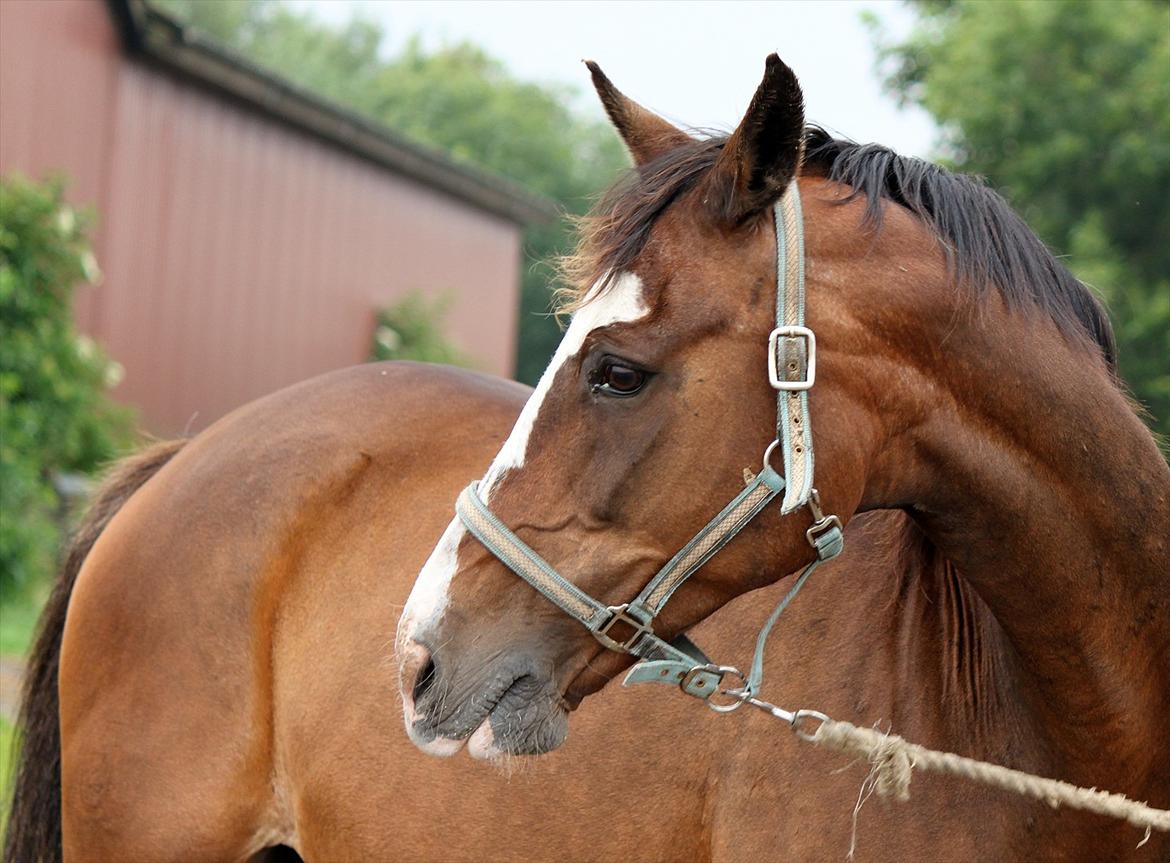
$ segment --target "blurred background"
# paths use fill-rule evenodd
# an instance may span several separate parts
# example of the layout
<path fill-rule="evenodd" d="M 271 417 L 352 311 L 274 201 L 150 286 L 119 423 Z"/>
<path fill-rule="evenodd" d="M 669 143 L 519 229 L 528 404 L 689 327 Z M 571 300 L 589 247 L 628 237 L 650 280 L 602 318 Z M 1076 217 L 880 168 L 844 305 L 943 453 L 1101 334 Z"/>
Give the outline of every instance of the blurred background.
<path fill-rule="evenodd" d="M 560 337 L 550 310 L 553 259 L 573 244 L 569 215 L 580 214 L 629 164 L 593 96 L 581 58 L 597 59 L 622 90 L 680 125 L 728 131 L 738 121 L 760 77 L 766 53 L 777 51 L 802 77 L 810 119 L 845 137 L 874 142 L 986 177 L 1109 306 L 1119 338 L 1122 373 L 1155 430 L 1170 432 L 1170 4 L 1164 0 L 919 0 L 907 3 L 420 3 L 329 0 L 3 0 L 0 17 L 0 658 L 0 737 L 15 703 L 14 680 L 73 512 L 101 466 L 151 436 L 193 434 L 248 400 L 318 373 L 371 359 L 408 358 L 461 364 L 533 383 Z"/>

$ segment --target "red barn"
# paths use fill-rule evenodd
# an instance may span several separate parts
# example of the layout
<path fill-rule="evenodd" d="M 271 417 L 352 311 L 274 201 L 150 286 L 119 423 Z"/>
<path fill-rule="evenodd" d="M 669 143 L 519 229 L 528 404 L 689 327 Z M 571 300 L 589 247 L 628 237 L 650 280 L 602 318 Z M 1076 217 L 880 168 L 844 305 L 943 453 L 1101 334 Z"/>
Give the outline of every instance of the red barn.
<path fill-rule="evenodd" d="M 105 277 L 99 289 L 82 291 L 77 310 L 79 327 L 99 341 L 126 370 L 116 396 L 142 410 L 146 427 L 163 435 L 198 429 L 250 399 L 321 372 L 363 361 L 369 349 L 377 310 L 413 292 L 453 296 L 445 332 L 483 370 L 510 375 L 514 365 L 523 224 L 552 215 L 550 203 L 494 176 L 468 168 L 305 92 L 192 33 L 139 0 L 0 1 L 0 171 L 38 177 L 57 171 L 69 178 L 70 199 L 100 214 L 94 245 Z"/>

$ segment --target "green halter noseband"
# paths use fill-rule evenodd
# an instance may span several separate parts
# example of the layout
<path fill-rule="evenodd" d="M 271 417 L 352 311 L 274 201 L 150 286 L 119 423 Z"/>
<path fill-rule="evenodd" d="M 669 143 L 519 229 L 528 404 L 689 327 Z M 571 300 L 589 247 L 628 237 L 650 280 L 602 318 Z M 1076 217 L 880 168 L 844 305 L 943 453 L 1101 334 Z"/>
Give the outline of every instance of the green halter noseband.
<path fill-rule="evenodd" d="M 816 346 L 814 333 L 804 325 L 805 302 L 803 232 L 798 186 L 794 180 L 775 206 L 777 254 L 776 326 L 768 338 L 768 377 L 778 396 L 776 440 L 766 450 L 760 472 L 747 480 L 746 487 L 653 577 L 633 601 L 609 607 L 574 586 L 492 514 L 478 493 L 478 481 L 464 490 L 456 502 L 456 513 L 468 530 L 497 558 L 567 614 L 579 621 L 607 648 L 641 657 L 623 683 L 657 682 L 678 685 L 687 693 L 704 699 L 715 710 L 732 710 L 757 692 L 762 682 L 764 644 L 778 617 L 817 566 L 839 554 L 844 543 L 840 519 L 823 515 L 813 483 L 814 458 L 808 414 L 808 393 L 815 380 Z M 673 593 L 783 491 L 782 516 L 808 505 L 815 520 L 805 535 L 818 556 L 802 571 L 759 634 L 751 668 L 747 676 L 734 667 L 715 665 L 684 635 L 669 643 L 654 634 L 653 622 Z M 781 447 L 785 474 L 781 477 L 769 463 L 776 446 Z M 720 691 L 732 699 L 718 704 L 709 698 Z M 740 682 L 733 689 L 722 686 L 728 676 Z"/>

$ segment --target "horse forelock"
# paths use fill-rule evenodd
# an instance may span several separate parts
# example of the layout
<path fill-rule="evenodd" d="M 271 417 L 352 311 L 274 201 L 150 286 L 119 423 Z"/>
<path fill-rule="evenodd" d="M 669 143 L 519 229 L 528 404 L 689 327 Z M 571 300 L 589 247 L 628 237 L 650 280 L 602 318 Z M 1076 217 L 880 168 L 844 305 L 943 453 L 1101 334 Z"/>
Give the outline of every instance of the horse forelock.
<path fill-rule="evenodd" d="M 646 244 L 652 227 L 662 214 L 685 193 L 694 188 L 713 166 L 727 138 L 717 136 L 698 140 L 672 150 L 645 164 L 632 168 L 602 195 L 589 214 L 574 221 L 580 240 L 574 253 L 558 260 L 557 265 L 561 286 L 556 293 L 557 313 L 573 313 L 587 303 L 602 296 L 609 290 L 614 274 L 630 272 Z"/>

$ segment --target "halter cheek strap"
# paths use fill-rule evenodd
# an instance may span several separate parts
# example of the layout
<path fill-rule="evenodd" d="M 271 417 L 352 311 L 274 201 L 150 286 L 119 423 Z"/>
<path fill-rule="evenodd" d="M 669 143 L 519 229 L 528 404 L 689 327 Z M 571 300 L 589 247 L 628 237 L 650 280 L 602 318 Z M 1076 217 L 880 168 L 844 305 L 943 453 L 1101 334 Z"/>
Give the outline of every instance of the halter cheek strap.
<path fill-rule="evenodd" d="M 777 440 L 782 443 L 784 474 L 788 483 L 780 514 L 786 515 L 808 502 L 813 488 L 814 464 L 811 431 L 808 416 L 808 393 L 815 381 L 816 363 L 816 344 L 814 332 L 805 326 L 805 282 L 803 222 L 798 187 L 794 180 L 775 208 L 775 222 L 777 261 L 776 325 L 769 337 L 769 381 L 777 391 Z"/>
<path fill-rule="evenodd" d="M 733 710 L 752 697 L 762 684 L 764 647 L 775 622 L 817 566 L 840 553 L 843 543 L 841 521 L 834 515 L 824 516 L 813 481 L 813 448 L 808 416 L 808 392 L 815 382 L 816 358 L 815 334 L 804 325 L 804 249 L 798 185 L 793 181 L 775 207 L 777 258 L 776 326 L 768 338 L 768 376 L 777 393 L 777 437 L 765 453 L 760 473 L 747 476 L 746 487 L 661 569 L 632 601 L 614 607 L 603 604 L 566 579 L 487 509 L 474 482 L 460 494 L 456 504 L 457 515 L 469 531 L 502 562 L 564 612 L 579 621 L 607 648 L 641 657 L 623 683 L 657 682 L 680 686 L 684 692 L 703 698 L 714 710 Z M 805 534 L 817 557 L 805 567 L 759 633 L 752 665 L 747 676 L 734 667 L 715 665 L 684 635 L 669 643 L 654 634 L 653 622 L 674 592 L 783 492 L 782 516 L 808 505 L 815 521 Z M 783 478 L 771 467 L 770 457 L 778 445 L 782 451 L 785 474 Z M 710 697 L 720 691 L 731 700 L 716 704 Z M 725 686 L 728 676 L 739 685 Z"/>

